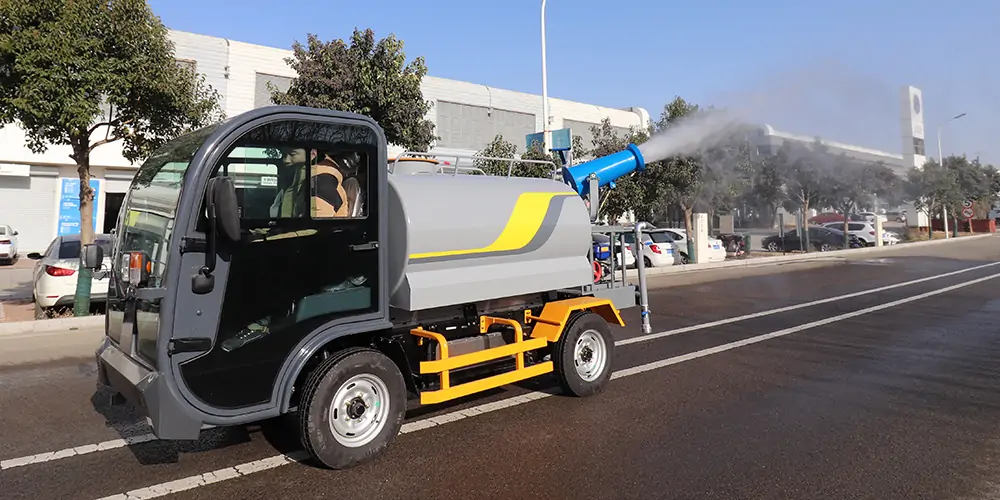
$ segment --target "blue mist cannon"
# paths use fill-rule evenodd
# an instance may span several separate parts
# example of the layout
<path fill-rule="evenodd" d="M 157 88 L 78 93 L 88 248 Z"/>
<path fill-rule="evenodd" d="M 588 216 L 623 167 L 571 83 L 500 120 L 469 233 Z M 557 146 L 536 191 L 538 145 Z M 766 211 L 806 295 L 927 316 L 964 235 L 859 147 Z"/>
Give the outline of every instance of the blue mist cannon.
<path fill-rule="evenodd" d="M 564 181 L 578 193 L 582 196 L 586 196 L 590 193 L 591 185 L 590 179 L 591 173 L 597 177 L 598 187 L 603 187 L 613 183 L 617 179 L 637 171 L 643 171 L 646 167 L 643 156 L 636 144 L 629 144 L 623 151 L 599 158 L 570 167 L 562 167 L 562 174 Z"/>

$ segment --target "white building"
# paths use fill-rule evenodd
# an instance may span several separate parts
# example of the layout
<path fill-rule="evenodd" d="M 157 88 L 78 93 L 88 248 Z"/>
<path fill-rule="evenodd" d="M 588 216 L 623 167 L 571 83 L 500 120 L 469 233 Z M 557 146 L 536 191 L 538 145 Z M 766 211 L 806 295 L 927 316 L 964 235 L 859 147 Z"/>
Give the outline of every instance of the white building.
<path fill-rule="evenodd" d="M 67 146 L 53 147 L 43 154 L 35 154 L 26 148 L 23 131 L 14 125 L 0 128 L 0 224 L 9 224 L 18 230 L 22 252 L 41 251 L 58 235 L 79 232 L 78 177 Z M 442 138 L 432 148 L 443 153 L 472 153 L 481 149 L 499 133 L 523 150 L 526 135 L 542 130 L 541 96 L 495 88 L 489 86 L 426 76 L 422 85 L 424 98 L 434 104 L 426 116 L 436 124 L 435 133 Z M 184 32 L 170 31 L 178 59 L 192 64 L 221 95 L 222 106 L 229 117 L 270 103 L 267 81 L 284 90 L 295 75 L 284 59 L 292 55 L 292 51 Z M 137 166 L 122 158 L 120 142 L 96 148 L 91 158 L 95 189 L 95 226 L 98 232 L 109 231 Z M 606 118 L 621 132 L 648 123 L 649 113 L 641 108 L 618 109 L 550 98 L 550 125 L 553 130 L 568 127 L 590 145 L 589 127 Z"/>

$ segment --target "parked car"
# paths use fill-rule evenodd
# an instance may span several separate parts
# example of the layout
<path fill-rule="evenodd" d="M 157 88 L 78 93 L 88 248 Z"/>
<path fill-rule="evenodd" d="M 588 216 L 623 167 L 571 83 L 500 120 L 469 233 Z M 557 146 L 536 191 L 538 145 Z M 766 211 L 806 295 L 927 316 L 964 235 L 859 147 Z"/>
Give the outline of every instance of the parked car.
<path fill-rule="evenodd" d="M 648 231 L 651 235 L 655 233 L 663 233 L 669 236 L 673 241 L 680 256 L 680 262 L 686 264 L 691 262 L 687 254 L 687 247 L 686 230 L 679 228 L 653 228 Z M 709 237 L 705 248 L 698 250 L 705 252 L 706 262 L 718 262 L 725 261 L 726 257 L 726 250 L 721 240 L 713 237 Z"/>
<path fill-rule="evenodd" d="M 657 232 L 643 232 L 643 257 L 645 267 L 658 267 L 671 266 L 681 261 L 677 246 L 669 236 L 663 233 Z M 631 245 L 633 255 L 637 254 L 638 245 L 635 244 L 635 237 L 634 233 L 625 233 L 625 240 L 627 244 Z"/>
<path fill-rule="evenodd" d="M 27 254 L 28 259 L 37 260 L 34 270 L 33 287 L 33 296 L 37 307 L 43 310 L 47 308 L 73 306 L 77 282 L 81 245 L 80 234 L 56 237 L 42 255 L 36 252 Z M 91 302 L 100 303 L 105 301 L 108 287 L 108 277 L 100 278 L 94 277 L 91 282 Z M 109 269 L 112 243 L 111 235 L 97 234 L 94 242 L 102 247 L 105 255 L 104 265 Z"/>
<path fill-rule="evenodd" d="M 874 223 L 866 222 L 848 222 L 848 232 L 858 238 L 864 246 L 874 246 L 876 243 L 876 229 Z M 821 225 L 824 227 L 835 229 L 839 231 L 843 231 L 843 222 L 830 222 Z"/>
<path fill-rule="evenodd" d="M 616 270 L 619 269 L 624 259 L 625 268 L 634 267 L 636 263 L 635 256 L 630 244 L 626 244 L 626 250 L 624 253 L 622 250 L 619 237 L 621 233 L 615 235 L 615 264 Z M 593 242 L 609 244 L 610 237 L 606 234 L 593 234 Z"/>
<path fill-rule="evenodd" d="M 18 231 L 14 230 L 10 225 L 0 225 L 0 263 L 11 265 L 18 259 Z"/>
<path fill-rule="evenodd" d="M 857 215 L 865 218 L 865 220 L 873 225 L 875 224 L 876 218 L 881 220 L 884 223 L 888 221 L 888 217 L 883 214 L 877 214 L 873 212 L 862 212 Z"/>
<path fill-rule="evenodd" d="M 822 226 L 810 226 L 808 230 L 809 243 L 812 248 L 819 251 L 827 251 L 844 248 L 844 233 L 839 230 Z M 797 232 L 793 230 L 785 233 L 784 238 L 779 234 L 771 235 L 762 239 L 762 246 L 771 252 L 803 250 L 804 242 L 799 236 Z M 857 236 L 848 233 L 849 246 L 853 248 L 863 246 Z"/>
<path fill-rule="evenodd" d="M 824 212 L 808 219 L 808 223 L 820 225 L 832 222 L 843 222 L 845 218 L 840 212 Z M 865 217 L 859 214 L 851 214 L 848 219 L 852 221 L 862 222 L 866 221 Z"/>

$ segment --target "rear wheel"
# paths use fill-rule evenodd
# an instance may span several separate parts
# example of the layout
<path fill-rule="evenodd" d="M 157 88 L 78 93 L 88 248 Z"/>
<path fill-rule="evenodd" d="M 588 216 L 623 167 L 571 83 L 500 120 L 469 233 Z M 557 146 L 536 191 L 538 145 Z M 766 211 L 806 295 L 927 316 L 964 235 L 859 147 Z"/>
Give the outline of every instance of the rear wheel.
<path fill-rule="evenodd" d="M 304 386 L 299 413 L 300 430 L 303 446 L 315 460 L 332 469 L 349 468 L 368 461 L 382 452 L 399 432 L 406 411 L 406 387 L 402 374 L 394 362 L 382 353 L 371 349 L 351 348 L 335 354 L 319 365 L 309 376 Z"/>
<path fill-rule="evenodd" d="M 610 378 L 614 349 L 614 343 L 608 323 L 598 314 L 588 311 L 573 314 L 555 346 L 552 358 L 554 362 L 556 376 L 563 391 L 576 396 L 590 396 L 601 392 Z"/>

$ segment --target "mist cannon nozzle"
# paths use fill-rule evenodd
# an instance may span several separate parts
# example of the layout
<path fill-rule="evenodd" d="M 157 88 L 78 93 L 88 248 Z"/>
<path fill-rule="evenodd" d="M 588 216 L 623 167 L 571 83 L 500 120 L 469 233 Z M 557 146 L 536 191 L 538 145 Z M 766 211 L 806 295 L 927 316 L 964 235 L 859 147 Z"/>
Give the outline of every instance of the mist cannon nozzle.
<path fill-rule="evenodd" d="M 564 181 L 580 195 L 585 196 L 589 195 L 590 185 L 589 178 L 592 173 L 597 177 L 599 187 L 613 185 L 616 180 L 637 171 L 644 171 L 646 167 L 643 156 L 637 145 L 630 143 L 625 150 L 606 156 L 598 158 L 570 167 L 562 167 L 562 174 Z"/>

